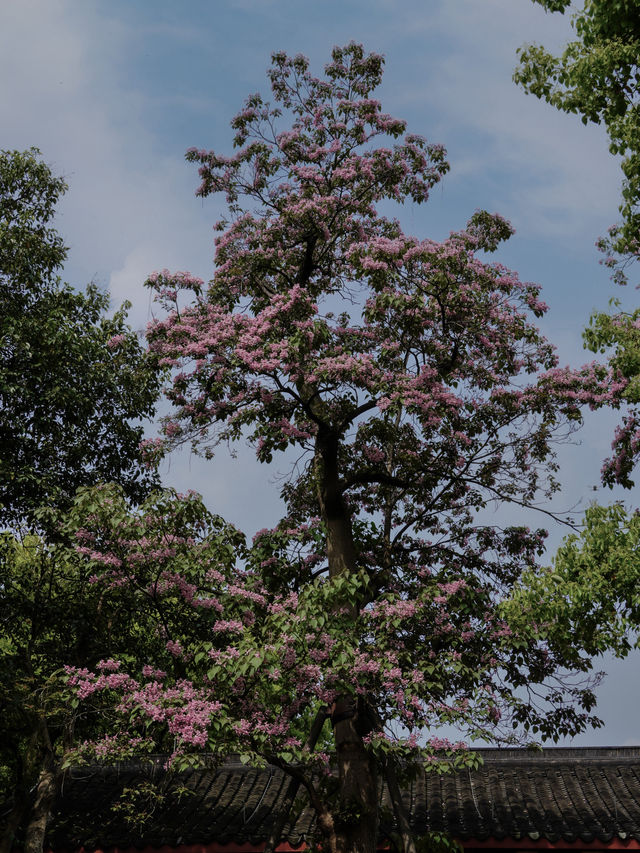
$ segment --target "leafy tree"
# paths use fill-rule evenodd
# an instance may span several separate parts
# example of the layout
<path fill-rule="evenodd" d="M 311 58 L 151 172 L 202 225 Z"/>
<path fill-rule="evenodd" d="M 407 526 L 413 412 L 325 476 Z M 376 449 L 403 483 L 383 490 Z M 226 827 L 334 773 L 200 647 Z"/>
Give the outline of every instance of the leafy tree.
<path fill-rule="evenodd" d="M 565 637 L 545 634 L 533 622 L 506 621 L 510 592 L 542 551 L 545 531 L 495 523 L 490 509 L 498 503 L 530 508 L 556 491 L 554 445 L 580 424 L 580 405 L 615 401 L 626 383 L 593 363 L 579 371 L 558 368 L 554 351 L 531 320 L 546 311 L 537 287 L 484 257 L 512 234 L 502 217 L 480 211 L 442 243 L 411 237 L 377 209 L 382 202 L 423 201 L 448 168 L 443 148 L 406 131 L 405 123 L 384 113 L 372 93 L 382 79 L 383 59 L 351 44 L 334 50 L 323 80 L 310 75 L 307 59 L 275 53 L 270 76 L 275 105 L 254 94 L 233 121 L 236 152 L 230 157 L 192 149 L 187 158 L 200 164 L 201 193 L 226 192 L 231 218 L 218 224 L 215 277 L 208 287 L 187 274 L 154 273 L 149 282 L 168 312 L 149 329 L 149 346 L 161 364 L 175 371 L 168 393 L 175 409 L 164 425 L 164 437 L 147 445 L 151 457 L 185 441 L 209 457 L 219 441 L 249 440 L 263 462 L 287 448 L 298 448 L 301 458 L 283 491 L 287 514 L 273 530 L 262 530 L 246 550 L 236 544 L 237 565 L 225 558 L 206 571 L 225 538 L 211 545 L 206 522 L 169 549 L 158 547 L 158 517 L 117 503 L 93 512 L 83 526 L 84 552 L 104 582 L 145 588 L 160 566 L 167 590 L 178 589 L 198 617 L 209 616 L 206 633 L 173 650 L 185 665 L 184 681 L 130 675 L 120 694 L 131 732 L 158 724 L 175 732 L 177 764 L 240 751 L 247 761 L 281 766 L 291 777 L 290 796 L 302 785 L 316 811 L 319 838 L 333 853 L 376 849 L 379 777 L 388 781 L 405 852 L 416 850 L 399 791 L 400 778 L 420 762 L 437 771 L 474 762 L 473 753 L 441 737 L 440 726 L 451 723 L 473 737 L 508 742 L 529 731 L 551 739 L 585 729 L 594 700 L 589 678 L 590 658 Z M 104 687 L 99 674 L 71 674 L 83 696 L 99 696 Z M 578 680 L 561 681 L 568 669 Z"/>
<path fill-rule="evenodd" d="M 81 294 L 55 276 L 68 253 L 59 235 L 50 225 L 57 201 L 66 188 L 33 149 L 26 152 L 0 151 L 0 526 L 34 525 L 36 509 L 47 504 L 68 507 L 78 486 L 109 480 L 121 481 L 131 496 L 140 500 L 154 480 L 140 461 L 138 447 L 144 431 L 139 420 L 153 415 L 160 379 L 132 330 L 126 325 L 127 304 L 110 316 L 108 296 L 92 285 Z"/>
<path fill-rule="evenodd" d="M 587 0 L 571 19 L 577 38 L 557 57 L 536 44 L 520 50 L 520 65 L 513 77 L 524 89 L 564 111 L 580 114 L 584 123 L 604 124 L 609 135 L 611 152 L 620 156 L 623 173 L 621 222 L 596 244 L 606 255 L 604 263 L 613 270 L 613 280 L 624 286 L 628 280 L 627 269 L 640 255 L 640 115 L 638 97 L 640 78 L 640 3 L 636 0 Z M 550 568 L 527 573 L 514 597 L 510 616 L 545 624 L 558 640 L 571 638 L 593 655 L 608 649 L 623 658 L 636 641 L 640 615 L 638 594 L 638 543 L 640 518 L 637 513 L 629 515 L 619 503 L 607 508 L 594 506 L 587 510 L 581 534 L 567 537 Z M 609 352 L 610 364 L 627 383 L 622 395 L 631 408 L 615 432 L 612 457 L 604 462 L 602 476 L 604 484 L 633 487 L 633 470 L 640 453 L 640 310 L 620 311 L 620 300 L 612 300 L 615 311 L 595 313 L 584 333 L 585 345 L 594 352 Z M 533 0 L 551 11 L 565 13 L 572 4 L 567 0 Z"/>
<path fill-rule="evenodd" d="M 4 805 L 11 805 L 2 834 L 1 849 L 8 852 L 17 839 L 21 850 L 42 851 L 47 822 L 66 767 L 87 737 L 95 738 L 106 733 L 110 744 L 119 743 L 123 753 L 139 755 L 159 742 L 142 736 L 132 741 L 115 733 L 115 698 L 107 694 L 110 687 L 121 685 L 123 678 L 114 657 L 141 671 L 149 659 L 155 662 L 154 676 L 160 676 L 159 666 L 176 678 L 184 674 L 181 661 L 166 649 L 173 643 L 186 645 L 191 634 L 203 631 L 191 607 L 175 589 L 163 589 L 162 568 L 150 566 L 147 585 L 123 589 L 118 583 L 96 583 L 90 565 L 82 555 L 83 533 L 80 529 L 76 540 L 81 552 L 60 539 L 52 545 L 33 535 L 20 539 L 7 532 L 0 541 L 0 704 L 3 710 L 0 720 L 0 768 Z M 174 547 L 179 535 L 183 537 L 195 518 L 202 519 L 196 500 L 184 499 L 180 512 L 171 512 L 172 527 L 168 526 L 166 506 L 176 503 L 170 494 L 156 493 L 144 503 L 143 513 L 154 516 L 158 547 Z M 79 518 L 101 511 L 115 511 L 119 502 L 126 506 L 121 490 L 112 485 L 81 491 L 69 515 L 59 519 L 63 532 L 78 528 Z M 101 673 L 103 690 L 98 701 L 80 703 L 68 683 L 68 670 L 86 672 L 88 667 Z M 129 527 L 129 549 L 134 550 L 135 531 Z M 209 518 L 209 528 L 221 528 L 216 519 Z M 225 530 L 225 538 L 231 543 L 233 534 Z M 160 745 L 172 749 L 172 739 Z"/>
<path fill-rule="evenodd" d="M 611 152 L 622 156 L 621 164 L 624 176 L 622 188 L 621 223 L 610 228 L 609 234 L 598 241 L 598 246 L 605 254 L 604 263 L 613 270 L 613 278 L 620 284 L 627 284 L 627 268 L 640 256 L 640 112 L 638 98 L 640 78 L 640 0 L 586 0 L 581 9 L 574 14 L 572 22 L 577 38 L 568 44 L 560 56 L 554 56 L 540 45 L 529 45 L 519 50 L 520 64 L 513 77 L 525 90 L 566 112 L 580 114 L 584 123 L 604 124 L 609 135 Z M 640 416 L 636 405 L 640 402 L 640 308 L 629 312 L 617 310 L 611 314 L 600 312 L 593 315 L 585 334 L 585 345 L 594 352 L 612 351 L 612 364 L 630 382 L 624 394 L 632 409 L 616 432 L 612 457 L 603 467 L 603 481 L 610 486 L 619 483 L 627 487 L 634 485 L 631 475 L 640 447 Z M 533 0 L 550 11 L 564 13 L 571 5 L 570 0 Z M 620 308 L 620 300 L 612 300 L 615 308 Z"/>
<path fill-rule="evenodd" d="M 638 637 L 638 626 L 640 622 L 640 598 L 638 594 L 640 575 L 640 513 L 629 515 L 620 503 L 608 507 L 592 506 L 585 512 L 585 523 L 581 532 L 567 537 L 558 551 L 550 568 L 525 573 L 509 604 L 511 620 L 520 619 L 546 622 L 547 628 L 568 641 L 569 637 L 579 638 L 580 646 L 593 656 L 611 650 L 619 657 L 625 657 Z"/>
<path fill-rule="evenodd" d="M 536 624 L 541 632 L 559 643 L 572 643 L 584 653 L 595 657 L 609 651 L 619 658 L 625 658 L 632 648 L 640 647 L 640 514 L 627 512 L 621 503 L 606 507 L 594 505 L 587 509 L 582 530 L 567 537 L 555 556 L 551 567 L 524 572 L 503 612 L 512 627 L 521 623 Z"/>
<path fill-rule="evenodd" d="M 63 179 L 53 175 L 49 167 L 39 159 L 40 152 L 34 148 L 27 151 L 1 151 L 0 188 L 1 209 L 0 229 L 2 252 L 2 298 L 22 299 L 25 304 L 29 296 L 37 295 L 38 288 L 51 281 L 54 274 L 62 265 L 68 253 L 60 236 L 48 224 L 54 215 L 57 202 L 68 187 Z"/>
<path fill-rule="evenodd" d="M 527 91 L 566 112 L 579 114 L 584 123 L 604 124 L 609 135 L 611 152 L 622 156 L 621 164 L 624 176 L 621 211 L 623 219 L 601 243 L 601 248 L 618 254 L 629 260 L 637 258 L 640 248 L 640 114 L 638 109 L 640 38 L 640 2 L 636 0 L 585 0 L 582 8 L 573 14 L 572 23 L 578 39 L 569 43 L 560 56 L 553 56 L 542 46 L 528 45 L 519 50 L 520 64 L 513 77 Z M 571 0 L 532 0 L 550 11 L 564 13 L 571 5 Z M 616 277 L 621 283 L 626 280 L 623 265 L 618 267 Z M 611 255 L 606 261 L 611 267 L 617 264 Z"/>

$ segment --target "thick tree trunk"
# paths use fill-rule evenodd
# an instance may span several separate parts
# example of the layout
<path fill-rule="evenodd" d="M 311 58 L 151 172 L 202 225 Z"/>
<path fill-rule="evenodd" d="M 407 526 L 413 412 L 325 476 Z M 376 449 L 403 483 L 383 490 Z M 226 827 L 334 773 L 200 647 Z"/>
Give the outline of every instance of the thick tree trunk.
<path fill-rule="evenodd" d="M 337 722 L 334 729 L 340 787 L 340 797 L 338 810 L 334 817 L 337 853 L 372 853 L 376 850 L 378 833 L 378 788 L 376 767 L 373 758 L 368 754 L 358 729 L 357 715 Z"/>
<path fill-rule="evenodd" d="M 327 529 L 327 556 L 330 578 L 343 574 L 353 572 L 356 567 L 356 554 L 353 539 L 351 517 L 344 500 L 338 468 L 338 442 L 334 436 L 318 437 L 321 467 L 318 489 L 318 496 L 321 510 Z"/>
<path fill-rule="evenodd" d="M 362 739 L 372 729 L 368 721 L 362 719 L 355 701 L 349 696 L 338 698 L 332 714 L 339 781 L 339 802 L 330 822 L 329 847 L 337 853 L 374 853 L 377 845 L 378 825 L 378 784 L 376 766 Z M 356 571 L 356 552 L 353 540 L 351 515 L 344 501 L 338 467 L 338 437 L 332 434 L 319 432 L 317 447 L 320 459 L 318 490 L 319 502 L 327 530 L 327 553 L 330 578 Z M 349 602 L 353 607 L 353 617 L 357 616 L 357 602 Z"/>
<path fill-rule="evenodd" d="M 36 789 L 35 800 L 30 812 L 23 849 L 23 853 L 42 853 L 47 825 L 55 800 L 57 788 L 57 775 L 55 769 L 51 766 L 44 766 L 40 773 Z"/>

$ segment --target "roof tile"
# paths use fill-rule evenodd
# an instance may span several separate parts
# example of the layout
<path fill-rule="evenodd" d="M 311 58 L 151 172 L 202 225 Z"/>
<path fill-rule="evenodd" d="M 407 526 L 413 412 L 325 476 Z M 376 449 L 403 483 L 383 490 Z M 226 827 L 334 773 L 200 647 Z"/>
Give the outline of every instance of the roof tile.
<path fill-rule="evenodd" d="M 541 751 L 484 749 L 479 751 L 485 763 L 475 771 L 464 770 L 454 774 L 424 773 L 402 791 L 417 835 L 432 831 L 446 832 L 464 842 L 511 839 L 535 842 L 600 843 L 604 846 L 614 839 L 640 841 L 640 748 L 568 749 L 553 748 Z M 221 767 L 187 771 L 169 776 L 162 768 L 162 760 L 144 765 L 95 766 L 72 770 L 66 777 L 49 834 L 48 846 L 55 851 L 79 849 L 153 847 L 233 842 L 258 847 L 264 843 L 285 797 L 288 779 L 278 768 L 254 769 L 232 761 Z M 141 830 L 132 829 L 114 807 L 124 787 L 137 788 L 147 780 L 155 780 L 164 791 L 164 799 Z M 312 832 L 315 815 L 302 796 L 285 827 L 283 840 L 298 848 Z M 381 841 L 395 831 L 388 791 L 381 789 Z M 181 795 L 175 790 L 177 781 L 189 793 Z"/>

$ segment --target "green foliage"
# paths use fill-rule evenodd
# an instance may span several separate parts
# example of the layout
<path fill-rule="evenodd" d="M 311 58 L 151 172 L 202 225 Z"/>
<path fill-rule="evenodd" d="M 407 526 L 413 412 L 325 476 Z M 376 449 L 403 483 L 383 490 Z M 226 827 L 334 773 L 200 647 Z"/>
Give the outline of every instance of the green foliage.
<path fill-rule="evenodd" d="M 416 838 L 416 847 L 417 853 L 460 853 L 463 849 L 461 844 L 449 835 L 442 832 L 432 831 Z"/>
<path fill-rule="evenodd" d="M 24 302 L 37 297 L 37 291 L 43 282 L 51 281 L 51 277 L 62 265 L 68 253 L 61 238 L 47 223 L 53 218 L 57 202 L 67 189 L 66 181 L 53 175 L 49 167 L 39 159 L 40 152 L 34 148 L 27 151 L 0 151 L 0 245 L 1 249 L 0 290 L 3 299 L 9 296 L 13 299 L 21 298 Z"/>
<path fill-rule="evenodd" d="M 620 657 L 626 656 L 640 624 L 640 516 L 638 512 L 629 515 L 621 504 L 608 507 L 592 506 L 586 511 L 583 532 L 568 537 L 558 551 L 552 567 L 542 570 L 537 569 L 525 575 L 504 606 L 505 618 L 523 627 L 529 623 L 531 640 L 551 634 L 555 642 L 565 646 L 568 654 L 573 647 L 574 666 L 586 668 L 587 658 L 610 650 Z"/>
<path fill-rule="evenodd" d="M 134 499 L 141 499 L 154 479 L 140 461 L 138 447 L 144 433 L 139 419 L 152 417 L 159 389 L 159 375 L 133 332 L 126 324 L 127 304 L 109 317 L 109 297 L 91 284 L 82 294 L 54 276 L 68 253 L 57 232 L 49 226 L 57 201 L 67 187 L 39 158 L 36 149 L 26 152 L 0 152 L 0 526 L 15 528 L 22 524 L 41 529 L 44 521 L 36 515 L 41 506 L 69 507 L 77 487 L 105 480 L 119 480 Z"/>
<path fill-rule="evenodd" d="M 122 819 L 130 829 L 137 833 L 142 833 L 152 822 L 159 810 L 166 808 L 168 804 L 179 803 L 182 799 L 195 796 L 195 791 L 175 781 L 171 773 L 165 771 L 160 779 L 138 781 L 135 787 L 125 786 L 122 790 L 119 799 L 111 804 L 110 810 L 116 819 Z"/>
<path fill-rule="evenodd" d="M 638 257 L 640 224 L 640 111 L 638 101 L 640 77 L 640 0 L 586 0 L 582 8 L 573 15 L 572 22 L 577 38 L 568 44 L 560 56 L 554 56 L 540 45 L 527 45 L 519 50 L 520 64 L 513 77 L 526 91 L 564 111 L 580 115 L 584 123 L 604 124 L 609 136 L 611 153 L 623 156 L 621 164 L 624 177 L 621 203 L 622 224 L 614 228 L 601 242 L 602 249 L 630 260 Z M 533 0 L 551 11 L 564 12 L 571 5 L 567 0 Z M 614 277 L 623 283 L 626 279 L 623 261 Z M 615 268 L 616 263 L 612 254 L 605 263 Z"/>
<path fill-rule="evenodd" d="M 55 520 L 59 535 L 53 544 L 31 534 L 23 538 L 7 533 L 0 535 L 0 708 L 0 776 L 4 802 L 11 802 L 19 815 L 22 829 L 28 823 L 33 787 L 43 766 L 53 767 L 56 773 L 81 760 L 84 740 L 109 735 L 116 740 L 119 736 L 116 709 L 119 699 L 114 690 L 82 703 L 68 682 L 68 668 L 94 668 L 102 661 L 117 658 L 137 670 L 152 660 L 177 676 L 175 659 L 166 649 L 167 636 L 176 637 L 177 626 L 184 625 L 186 607 L 180 595 L 164 595 L 161 606 L 150 589 L 124 590 L 120 584 L 96 584 L 91 565 L 65 537 L 67 531 L 77 529 L 81 515 L 102 510 L 118 516 L 118 501 L 126 502 L 117 486 L 81 490 L 71 511 Z M 138 758 L 153 745 L 168 748 L 162 741 L 123 737 L 121 755 Z M 160 513 L 169 498 L 159 494 L 146 507 Z M 192 632 L 199 630 L 198 620 L 192 617 L 187 625 Z"/>
<path fill-rule="evenodd" d="M 580 115 L 584 123 L 603 124 L 608 132 L 611 153 L 620 156 L 623 175 L 621 211 L 622 220 L 596 243 L 605 256 L 602 262 L 611 269 L 613 280 L 621 285 L 628 282 L 627 268 L 640 258 L 640 104 L 638 99 L 640 79 L 640 0 L 585 0 L 583 7 L 572 16 L 572 23 L 576 36 L 557 57 L 538 45 L 527 45 L 519 50 L 520 64 L 513 77 L 526 91 L 566 112 Z M 612 313 L 600 312 L 594 314 L 584 334 L 585 346 L 594 352 L 612 352 L 611 363 L 629 383 L 624 396 L 629 403 L 636 404 L 640 401 L 640 311 L 622 312 L 617 300 L 611 300 Z M 633 486 L 631 473 L 638 455 L 638 413 L 624 418 L 614 440 L 614 457 L 603 466 L 602 478 L 606 485 Z M 533 0 L 551 11 L 565 12 L 571 4 L 566 0 Z"/>

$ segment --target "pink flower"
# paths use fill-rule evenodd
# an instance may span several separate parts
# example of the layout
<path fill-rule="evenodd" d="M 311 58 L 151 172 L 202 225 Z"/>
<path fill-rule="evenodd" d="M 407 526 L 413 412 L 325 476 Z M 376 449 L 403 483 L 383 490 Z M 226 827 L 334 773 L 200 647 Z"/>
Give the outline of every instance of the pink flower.
<path fill-rule="evenodd" d="M 180 641 L 168 640 L 165 645 L 166 649 L 175 657 L 179 657 L 183 654 L 183 650 Z"/>
<path fill-rule="evenodd" d="M 118 334 L 113 336 L 107 341 L 107 345 L 110 350 L 116 348 L 126 341 L 126 336 L 123 334 Z"/>

